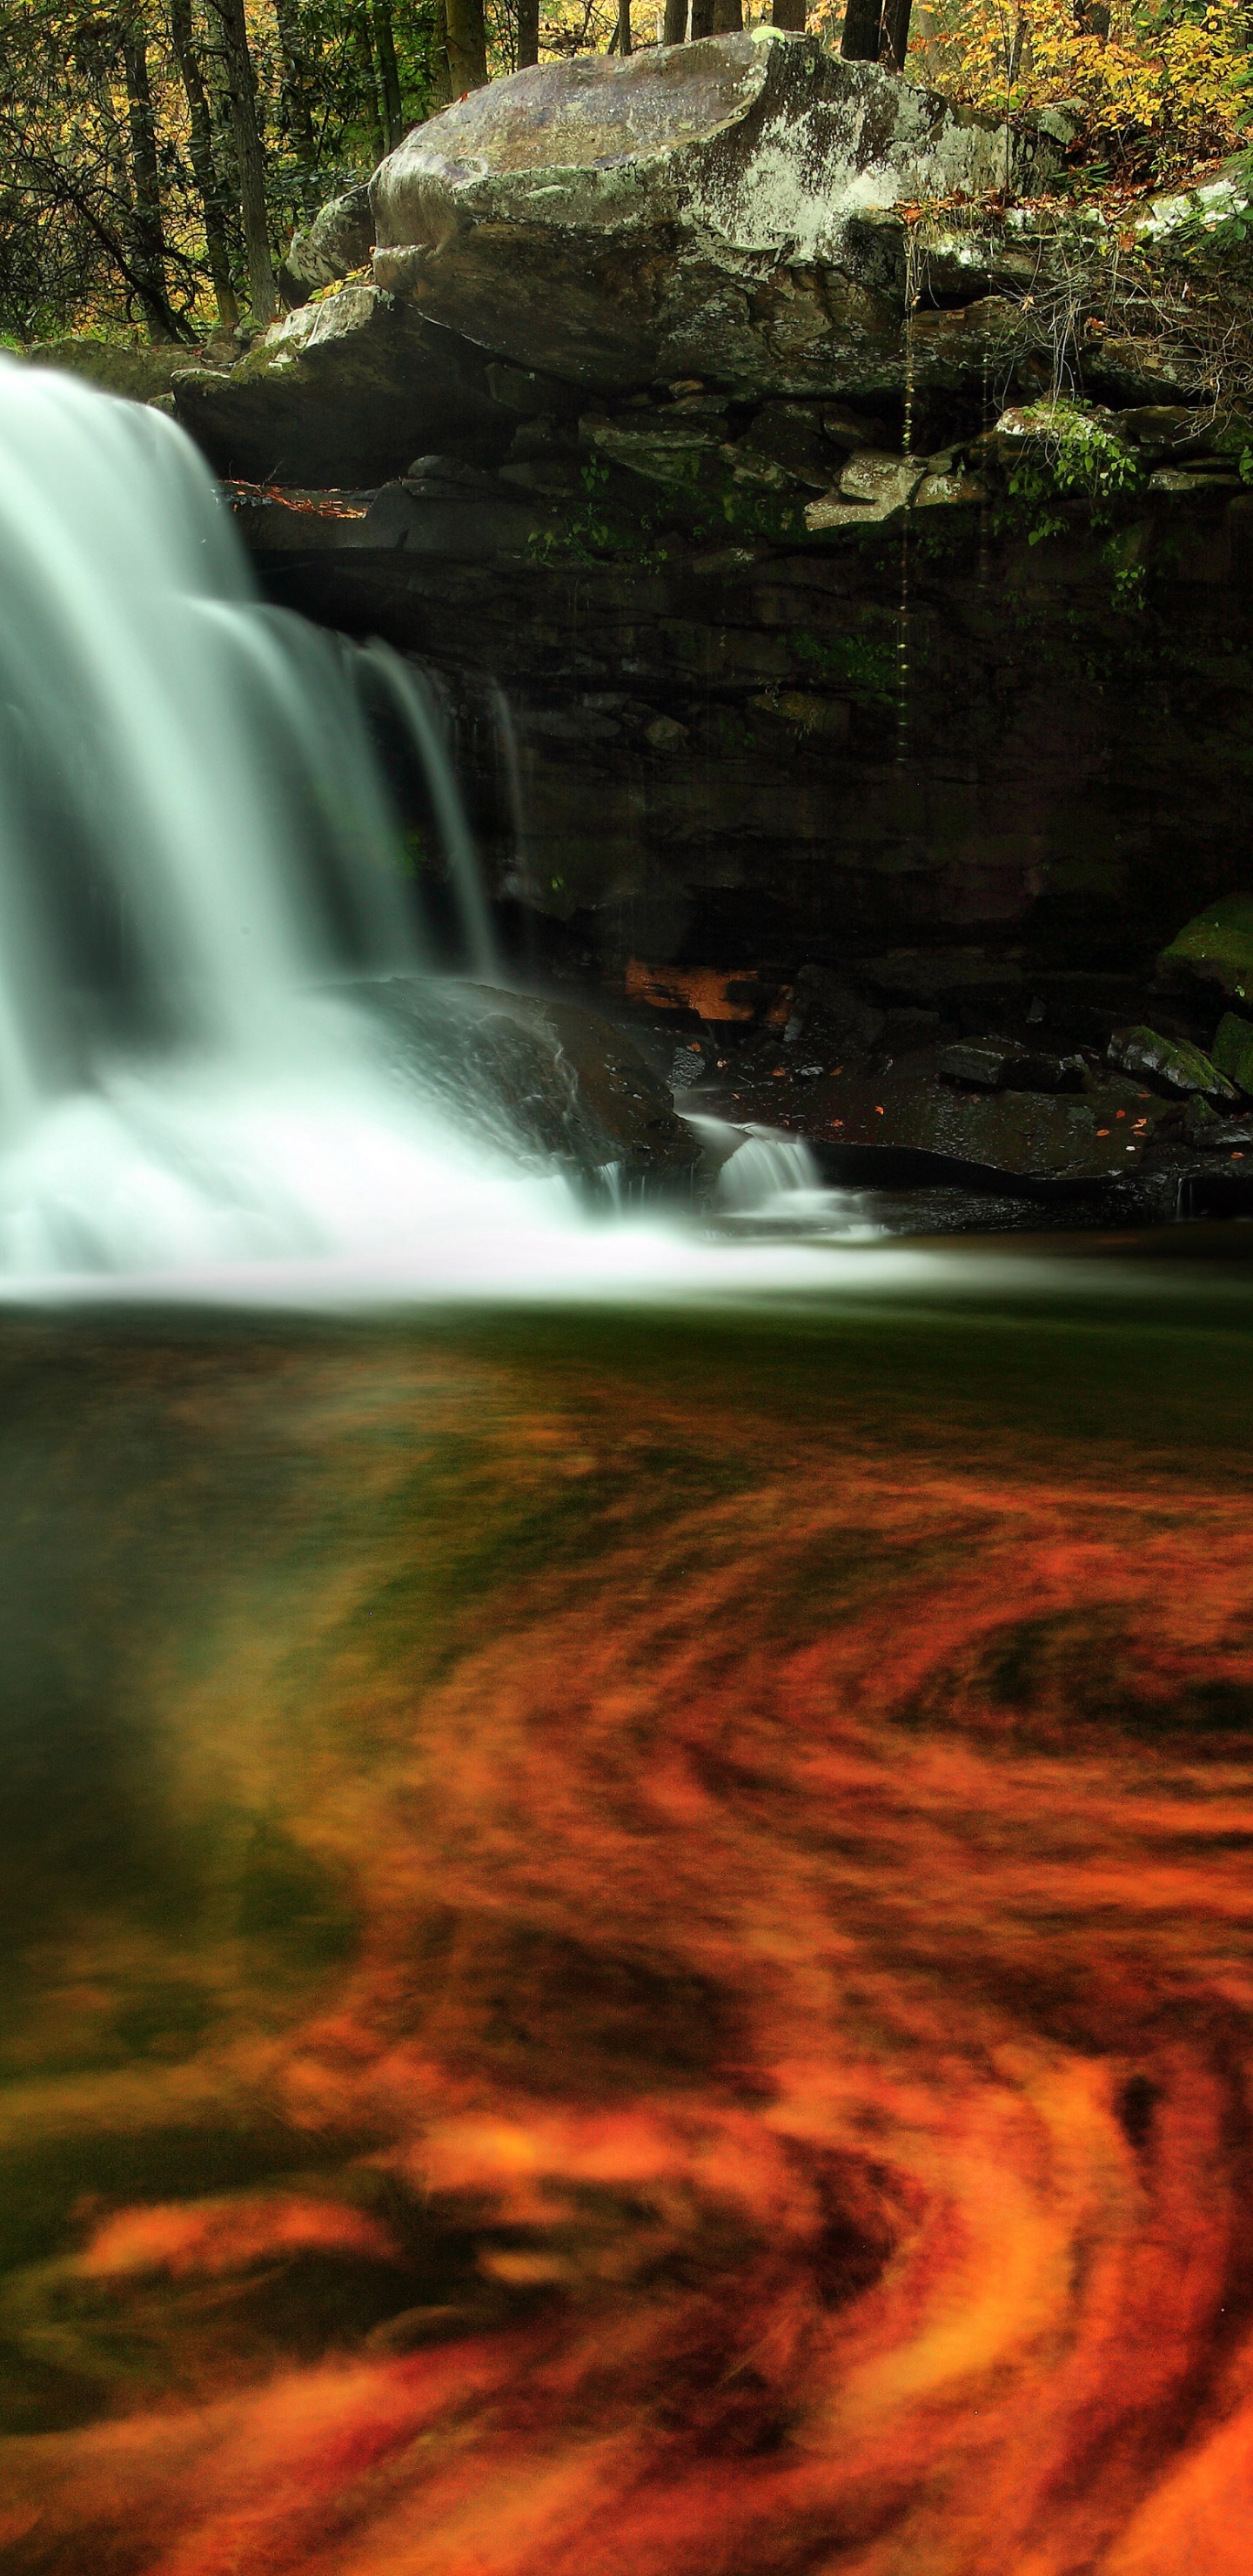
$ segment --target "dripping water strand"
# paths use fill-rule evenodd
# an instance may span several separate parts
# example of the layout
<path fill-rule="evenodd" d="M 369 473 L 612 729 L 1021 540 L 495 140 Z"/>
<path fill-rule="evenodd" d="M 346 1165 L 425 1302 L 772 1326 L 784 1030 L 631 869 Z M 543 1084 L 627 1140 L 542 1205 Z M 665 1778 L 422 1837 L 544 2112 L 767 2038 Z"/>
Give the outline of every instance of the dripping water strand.
<path fill-rule="evenodd" d="M 431 678 L 382 644 L 367 648 L 366 658 L 381 677 L 420 750 L 430 800 L 448 868 L 462 937 L 465 968 L 476 981 L 499 982 L 499 954 L 478 860 L 450 754 L 442 713 Z"/>
<path fill-rule="evenodd" d="M 895 755 L 897 771 L 905 771 L 909 757 L 910 705 L 911 507 L 906 502 L 902 522 L 897 641 L 896 741 Z M 905 238 L 904 396 L 901 451 L 907 469 L 913 452 L 915 392 L 914 314 L 918 299 L 918 258 L 914 230 L 907 227 Z"/>
<path fill-rule="evenodd" d="M 978 586 L 981 597 L 987 590 L 989 577 L 990 531 L 990 494 L 986 471 L 982 474 L 979 508 Z M 990 339 L 986 319 L 982 335 L 981 362 L 981 432 L 986 437 L 991 425 L 990 372 Z"/>

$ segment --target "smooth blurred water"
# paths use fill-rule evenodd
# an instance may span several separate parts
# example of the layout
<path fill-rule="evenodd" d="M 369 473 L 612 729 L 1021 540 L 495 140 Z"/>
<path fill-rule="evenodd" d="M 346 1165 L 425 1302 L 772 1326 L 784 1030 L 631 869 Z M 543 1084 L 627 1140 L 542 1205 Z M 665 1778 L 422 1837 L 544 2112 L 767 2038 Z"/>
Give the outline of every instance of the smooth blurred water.
<path fill-rule="evenodd" d="M 160 413 L 104 397 L 65 376 L 3 363 L 0 383 L 0 1276 L 28 1284 L 59 1275 L 205 1274 L 245 1260 L 405 1257 L 420 1268 L 430 1237 L 464 1225 L 573 1222 L 563 1189 L 517 1188 L 501 1158 L 473 1160 L 418 1099 L 400 1100 L 375 1061 L 368 1022 L 345 1000 L 332 1008 L 317 991 L 347 974 L 424 970 L 401 827 L 371 740 L 368 708 L 382 700 L 406 734 L 425 779 L 472 971 L 491 972 L 491 930 L 438 712 L 421 675 L 379 645 L 362 652 L 260 604 L 223 500 L 192 444 Z"/>

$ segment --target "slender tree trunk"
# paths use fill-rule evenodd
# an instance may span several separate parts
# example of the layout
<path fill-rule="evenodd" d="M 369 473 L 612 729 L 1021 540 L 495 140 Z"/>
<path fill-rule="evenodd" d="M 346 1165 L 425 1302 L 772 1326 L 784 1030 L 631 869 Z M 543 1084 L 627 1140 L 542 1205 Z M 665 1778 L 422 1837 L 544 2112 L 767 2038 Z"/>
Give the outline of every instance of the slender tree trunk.
<path fill-rule="evenodd" d="M 714 0 L 691 0 L 690 41 L 699 41 L 712 34 L 714 18 Z"/>
<path fill-rule="evenodd" d="M 665 0 L 664 15 L 663 42 L 668 45 L 681 43 L 685 40 L 687 28 L 688 0 Z"/>
<path fill-rule="evenodd" d="M 900 73 L 904 71 L 908 45 L 912 0 L 885 0 L 881 28 L 880 59 Z"/>
<path fill-rule="evenodd" d="M 445 0 L 434 0 L 433 14 L 434 28 L 430 59 L 431 71 L 431 104 L 433 113 L 438 113 L 450 103 L 452 94 L 448 47 L 448 26 Z M 538 59 L 538 0 L 534 0 L 537 50 Z"/>
<path fill-rule="evenodd" d="M 373 162 L 376 167 L 383 159 L 385 150 L 384 131 L 379 102 L 375 62 L 366 10 L 366 0 L 357 0 L 352 19 L 353 44 L 358 64 L 364 119 L 368 127 Z"/>
<path fill-rule="evenodd" d="M 847 0 L 840 52 L 846 60 L 878 61 L 880 48 L 882 0 Z"/>
<path fill-rule="evenodd" d="M 170 0 L 170 23 L 173 48 L 188 105 L 190 157 L 203 209 L 207 257 L 221 326 L 231 330 L 238 321 L 238 308 L 231 268 L 230 247 L 223 215 L 220 184 L 214 160 L 212 115 L 193 38 L 191 0 Z"/>
<path fill-rule="evenodd" d="M 238 172 L 251 310 L 255 320 L 268 324 L 277 314 L 277 297 L 270 244 L 265 187 L 265 165 L 257 116 L 255 79 L 248 43 L 243 0 L 208 0 L 220 35 Z"/>
<path fill-rule="evenodd" d="M 281 104 L 284 129 L 294 141 L 307 168 L 312 171 L 316 158 L 316 141 L 310 95 L 309 66 L 302 39 L 299 17 L 293 0 L 275 0 L 275 18 L 278 36 L 281 78 Z"/>
<path fill-rule="evenodd" d="M 772 24 L 777 28 L 790 32 L 804 32 L 807 12 L 806 0 L 772 0 Z"/>
<path fill-rule="evenodd" d="M 632 53 L 631 0 L 618 0 L 618 50 L 621 56 L 628 56 Z"/>
<path fill-rule="evenodd" d="M 169 300 L 155 125 L 145 30 L 139 12 L 131 12 L 122 23 L 122 53 L 127 99 L 133 193 L 133 218 L 136 271 L 150 339 L 159 343 L 178 336 Z"/>
<path fill-rule="evenodd" d="M 917 0 L 916 21 L 920 50 L 928 78 L 933 85 L 938 85 L 944 66 L 943 51 L 938 38 L 937 10 L 932 0 Z"/>
<path fill-rule="evenodd" d="M 448 57 L 452 94 L 455 99 L 487 83 L 484 13 L 484 0 L 446 0 L 448 35 Z"/>
<path fill-rule="evenodd" d="M 398 65 L 395 47 L 391 0 L 370 0 L 375 52 L 381 85 L 387 149 L 392 151 L 401 140 L 405 129 Z"/>
<path fill-rule="evenodd" d="M 520 69 L 537 64 L 539 57 L 539 11 L 538 0 L 517 0 L 517 64 Z"/>
<path fill-rule="evenodd" d="M 743 26 L 743 11 L 742 0 L 714 0 L 713 33 L 720 34 L 742 31 Z"/>

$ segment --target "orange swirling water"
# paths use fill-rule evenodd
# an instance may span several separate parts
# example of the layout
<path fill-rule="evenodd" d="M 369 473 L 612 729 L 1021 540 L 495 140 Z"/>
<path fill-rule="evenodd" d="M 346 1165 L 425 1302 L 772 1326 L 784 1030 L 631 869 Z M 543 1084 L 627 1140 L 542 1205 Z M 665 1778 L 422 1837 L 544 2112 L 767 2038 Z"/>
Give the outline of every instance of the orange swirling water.
<path fill-rule="evenodd" d="M 1221 2576 L 1248 2567 L 1253 2516 L 1253 1529 L 1247 1503 L 1242 1335 L 978 1323 L 922 1333 L 867 1323 L 840 1336 L 467 1335 L 11 1338 L 11 1489 L 5 1557 L 25 1722 L 57 1755 L 26 1782 L 0 2138 L 15 2233 L 0 2288 L 0 2536 L 19 2576 L 846 2576 Z"/>

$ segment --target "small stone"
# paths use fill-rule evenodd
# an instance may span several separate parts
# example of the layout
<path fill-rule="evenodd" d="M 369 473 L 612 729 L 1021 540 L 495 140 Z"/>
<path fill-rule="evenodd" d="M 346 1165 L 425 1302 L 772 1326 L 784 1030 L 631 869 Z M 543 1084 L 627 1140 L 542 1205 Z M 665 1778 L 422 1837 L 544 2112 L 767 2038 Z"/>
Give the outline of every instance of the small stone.
<path fill-rule="evenodd" d="M 868 504 L 880 517 L 906 506 L 926 477 L 926 467 L 922 461 L 867 448 L 855 452 L 843 469 L 839 485 L 840 497 L 846 501 L 853 500 Z"/>
<path fill-rule="evenodd" d="M 431 454 L 417 457 L 409 466 L 404 479 L 408 482 L 440 487 L 459 495 L 495 491 L 495 477 L 484 470 L 445 454 Z"/>
<path fill-rule="evenodd" d="M 679 751 L 685 746 L 688 738 L 687 729 L 675 719 L 661 714 L 644 729 L 644 739 L 656 750 L 670 753 Z"/>
<path fill-rule="evenodd" d="M 1018 1051 L 1014 1048 L 994 1041 L 980 1042 L 957 1042 L 940 1050 L 936 1063 L 936 1071 L 944 1081 L 990 1089 L 999 1089 L 1005 1086 L 1008 1067 Z"/>
<path fill-rule="evenodd" d="M 1178 454 L 1183 449 L 1204 443 L 1198 436 L 1198 425 L 1204 417 L 1188 407 L 1176 405 L 1144 405 L 1124 412 L 1119 417 L 1118 426 L 1123 436 L 1147 451 Z"/>

